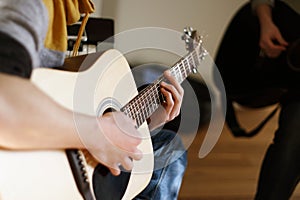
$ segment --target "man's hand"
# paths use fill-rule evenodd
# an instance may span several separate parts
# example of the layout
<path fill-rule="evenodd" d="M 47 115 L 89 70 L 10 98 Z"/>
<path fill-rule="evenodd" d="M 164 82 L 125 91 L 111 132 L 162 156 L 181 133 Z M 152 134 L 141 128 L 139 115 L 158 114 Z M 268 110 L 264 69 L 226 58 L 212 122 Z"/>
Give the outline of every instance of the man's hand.
<path fill-rule="evenodd" d="M 179 115 L 184 93 L 184 91 L 180 84 L 171 74 L 169 70 L 164 71 L 164 75 L 170 83 L 170 84 L 163 82 L 161 84 L 161 92 L 164 96 L 166 101 L 154 112 L 150 118 L 150 120 L 149 129 L 152 130 L 172 120 Z"/>
<path fill-rule="evenodd" d="M 109 112 L 104 115 L 96 120 L 97 122 L 92 128 L 91 132 L 84 135 L 86 147 L 93 156 L 101 163 L 108 167 L 113 175 L 120 175 L 120 164 L 127 170 L 132 170 L 133 166 L 133 160 L 140 160 L 142 157 L 142 153 L 137 147 L 141 142 L 141 136 L 135 127 L 135 122 L 131 119 L 120 112 Z"/>
<path fill-rule="evenodd" d="M 259 45 L 263 53 L 267 56 L 271 58 L 275 58 L 279 56 L 284 50 L 285 52 L 287 45 L 288 47 L 288 42 L 283 38 L 280 31 L 276 25 L 274 23 L 272 19 L 272 14 L 270 5 L 262 4 L 256 7 L 256 11 L 260 24 L 260 38 Z"/>

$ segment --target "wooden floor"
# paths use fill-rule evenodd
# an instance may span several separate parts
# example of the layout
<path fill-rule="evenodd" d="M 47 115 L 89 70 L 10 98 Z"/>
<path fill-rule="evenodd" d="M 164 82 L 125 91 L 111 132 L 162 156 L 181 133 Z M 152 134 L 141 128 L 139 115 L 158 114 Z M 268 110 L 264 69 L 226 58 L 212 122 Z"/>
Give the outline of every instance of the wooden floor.
<path fill-rule="evenodd" d="M 183 182 L 179 197 L 180 200 L 252 200 L 254 195 L 260 167 L 264 154 L 269 143 L 272 141 L 273 133 L 276 127 L 277 114 L 266 126 L 261 133 L 253 138 L 246 139 L 234 138 L 230 133 L 226 125 L 225 126 L 216 146 L 213 149 L 205 158 L 199 159 L 198 154 L 206 128 L 202 128 L 198 131 L 197 135 L 192 144 L 188 149 L 188 167 Z M 250 129 L 272 109 L 270 106 L 269 108 L 256 110 L 247 110 L 243 108 L 239 109 L 238 117 L 243 125 L 250 128 Z M 298 186 L 291 200 L 300 200 L 300 187 Z M 188 134 L 186 134 L 185 139 L 189 138 Z"/>

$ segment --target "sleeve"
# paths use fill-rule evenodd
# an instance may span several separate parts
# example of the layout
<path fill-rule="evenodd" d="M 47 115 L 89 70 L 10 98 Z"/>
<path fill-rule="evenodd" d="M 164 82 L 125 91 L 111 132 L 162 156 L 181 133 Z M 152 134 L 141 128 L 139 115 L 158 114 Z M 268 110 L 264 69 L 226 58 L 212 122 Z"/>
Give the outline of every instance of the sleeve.
<path fill-rule="evenodd" d="M 0 50 L 0 72 L 18 76 L 26 78 L 29 78 L 31 74 L 32 68 L 32 64 L 29 53 L 28 52 L 25 48 L 24 46 L 14 39 L 6 34 L 0 32 L 0 45 L 1 43 Z"/>
<path fill-rule="evenodd" d="M 31 68 L 39 67 L 40 63 L 39 53 L 43 46 L 43 41 L 44 41 L 48 26 L 47 25 L 48 20 L 47 11 L 42 1 L 40 0 L 32 0 L 28 1 L 20 0 L 0 0 L 0 32 L 2 35 L 1 48 L 2 57 L 8 53 L 2 48 L 7 48 L 2 44 L 11 45 L 12 47 L 7 46 L 8 50 L 6 51 L 11 51 L 11 55 L 19 55 L 18 51 L 21 52 L 20 55 L 28 53 L 31 66 Z M 9 38 L 9 44 L 5 43 L 5 38 Z M 20 56 L 17 60 L 22 58 Z"/>

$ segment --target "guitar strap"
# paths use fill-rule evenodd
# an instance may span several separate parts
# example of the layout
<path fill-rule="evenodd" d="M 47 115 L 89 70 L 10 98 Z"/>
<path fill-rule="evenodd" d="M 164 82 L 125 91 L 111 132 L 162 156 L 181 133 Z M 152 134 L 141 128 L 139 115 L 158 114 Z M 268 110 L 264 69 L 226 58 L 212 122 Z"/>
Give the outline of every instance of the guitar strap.
<path fill-rule="evenodd" d="M 244 128 L 242 128 L 237 118 L 235 110 L 234 111 L 233 101 L 229 100 L 227 102 L 227 107 L 226 120 L 227 124 L 230 129 L 232 133 L 235 137 L 252 137 L 258 134 L 260 131 L 265 125 L 276 113 L 280 106 L 279 105 L 274 108 L 256 127 L 251 130 L 247 132 Z"/>
<path fill-rule="evenodd" d="M 84 17 L 83 17 L 79 31 L 77 36 L 76 41 L 73 48 L 73 52 L 72 56 L 77 56 L 78 54 L 79 47 L 81 42 L 81 38 L 84 32 L 87 22 L 89 18 L 89 13 L 87 13 L 89 12 L 85 13 Z"/>

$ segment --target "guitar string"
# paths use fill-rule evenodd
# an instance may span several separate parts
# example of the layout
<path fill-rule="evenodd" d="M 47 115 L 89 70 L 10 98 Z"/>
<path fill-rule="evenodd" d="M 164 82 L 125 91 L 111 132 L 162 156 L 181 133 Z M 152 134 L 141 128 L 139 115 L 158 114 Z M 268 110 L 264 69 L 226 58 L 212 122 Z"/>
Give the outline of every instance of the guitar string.
<path fill-rule="evenodd" d="M 152 87 L 143 94 L 142 93 L 141 98 L 133 102 L 134 105 L 138 105 L 137 106 L 133 106 L 133 109 L 131 109 L 135 114 L 135 118 L 138 126 L 140 126 L 149 116 L 158 106 L 153 107 L 154 106 L 152 105 L 156 105 L 160 103 L 159 101 L 158 103 L 154 100 L 158 99 L 159 100 L 157 93 L 158 93 L 159 83 L 162 81 L 158 81 L 154 86 L 156 87 Z M 178 72 L 176 71 L 180 70 L 182 75 L 183 70 L 185 72 L 186 67 L 184 67 L 184 61 L 186 61 L 188 64 L 188 60 L 184 60 L 180 62 L 182 63 L 175 66 L 174 70 L 171 70 L 176 74 L 178 74 Z M 145 99 L 149 99 L 150 96 L 151 103 L 149 104 L 145 104 Z M 143 110 L 141 111 L 146 110 L 146 113 L 148 110 L 151 111 L 145 114 L 145 112 L 141 112 L 141 115 L 140 112 L 136 109 Z M 179 81 L 180 81 L 180 83 L 183 78 L 181 77 Z M 155 103 L 156 104 L 153 104 L 153 98 Z M 152 106 L 152 108 L 151 110 L 151 107 L 148 106 Z M 178 76 L 176 76 L 177 78 L 178 80 Z M 177 66 L 177 70 L 176 67 L 176 66 Z"/>
<path fill-rule="evenodd" d="M 161 103 L 160 100 L 158 93 L 159 91 L 160 84 L 164 79 L 163 75 L 150 87 L 143 90 L 139 96 L 139 98 L 134 98 L 134 100 L 124 107 L 123 111 L 131 118 L 135 120 L 136 120 L 137 125 L 138 127 L 157 109 Z M 192 70 L 191 66 L 196 66 L 195 57 L 196 55 L 198 63 L 200 63 L 200 59 L 198 58 L 202 56 L 202 52 L 200 54 L 196 52 L 197 48 L 195 48 L 192 52 L 173 67 L 170 70 L 172 74 L 176 77 L 177 81 L 182 82 L 191 72 L 192 74 Z M 145 99 L 149 100 L 150 98 L 150 103 L 149 101 L 145 102 Z M 178 74 L 182 77 L 178 78 Z M 190 63 L 193 62 L 193 64 Z"/>
<path fill-rule="evenodd" d="M 147 90 L 140 96 L 142 98 L 138 99 L 138 98 L 129 105 L 129 109 L 132 114 L 133 112 L 133 117 L 136 121 L 139 127 L 146 119 L 147 119 L 152 112 L 156 110 L 158 106 L 156 106 L 153 109 L 153 105 L 161 104 L 160 99 L 158 96 L 158 90 L 160 83 L 163 79 L 161 77 L 154 85 L 154 87 L 151 87 Z M 189 67 L 189 64 L 185 65 L 184 62 L 190 63 L 188 61 L 194 58 L 190 56 L 196 51 L 193 51 L 193 52 L 179 63 L 172 68 L 170 70 L 175 73 L 175 77 L 176 77 L 178 81 L 181 82 L 183 78 L 182 79 L 182 76 L 180 80 L 178 80 L 178 76 L 176 76 L 177 73 L 178 75 L 178 69 L 179 69 L 181 73 L 179 74 L 181 75 L 186 72 L 186 67 L 183 66 L 187 66 Z M 145 97 L 149 98 L 150 96 L 151 103 L 149 104 L 142 103 L 140 99 L 144 100 L 145 99 L 147 99 Z M 141 116 L 140 113 L 138 110 L 146 110 L 140 108 L 145 108 L 151 112 L 145 114 L 143 111 Z M 193 71 L 189 68 L 190 72 Z M 155 103 L 153 103 L 153 99 L 154 99 Z M 160 102 L 156 102 L 155 100 L 157 100 Z M 177 66 L 177 70 L 176 72 L 176 68 Z M 151 107 L 148 106 L 152 106 L 151 110 Z M 187 77 L 187 75 L 184 76 Z M 125 112 L 128 113 L 128 112 L 129 111 Z M 154 98 L 153 96 L 154 93 Z"/>
<path fill-rule="evenodd" d="M 138 126 L 146 120 L 152 113 L 154 111 L 159 107 L 158 104 L 160 104 L 160 99 L 158 93 L 160 85 L 162 79 L 161 78 L 159 82 L 158 80 L 157 83 L 143 94 L 141 96 L 137 101 L 140 109 L 145 111 L 148 113 L 146 115 L 145 112 L 142 112 L 142 114 L 137 120 Z M 175 71 L 175 74 L 179 74 L 176 71 L 180 70 L 181 72 L 186 70 L 182 67 L 183 64 L 180 65 L 175 65 L 172 71 Z M 151 103 L 145 104 L 145 99 L 150 99 L 151 101 Z M 178 80 L 178 76 L 176 76 L 177 78 Z M 147 112 L 148 110 L 151 112 Z M 157 99 L 159 102 L 156 101 Z M 154 103 L 155 102 L 155 105 Z"/>

